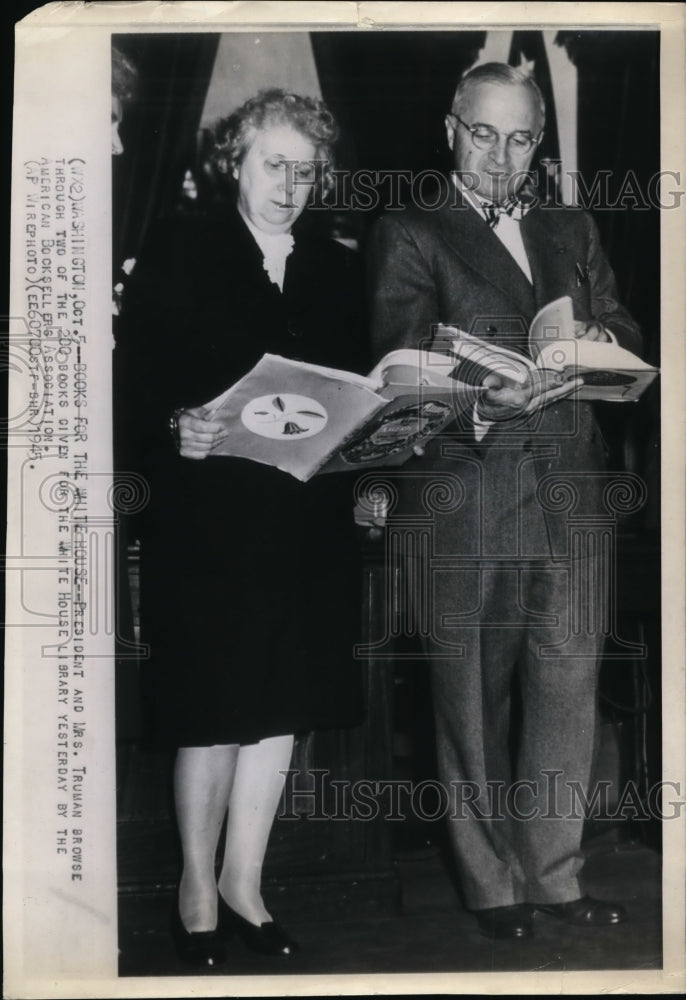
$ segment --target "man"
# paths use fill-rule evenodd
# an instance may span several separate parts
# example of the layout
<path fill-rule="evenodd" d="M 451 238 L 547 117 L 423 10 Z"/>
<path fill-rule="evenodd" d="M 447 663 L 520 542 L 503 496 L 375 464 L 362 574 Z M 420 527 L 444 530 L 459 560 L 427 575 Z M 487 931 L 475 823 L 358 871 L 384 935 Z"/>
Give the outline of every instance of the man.
<path fill-rule="evenodd" d="M 560 383 L 550 372 L 515 390 L 497 375 L 489 376 L 466 429 L 432 441 L 422 458 L 399 473 L 404 514 L 425 515 L 427 477 L 448 485 L 457 499 L 451 510 L 432 508 L 433 548 L 422 568 L 430 571 L 431 629 L 424 646 L 431 663 L 438 759 L 442 784 L 453 791 L 450 831 L 467 906 L 474 911 L 481 931 L 492 938 L 527 938 L 533 933 L 532 913 L 537 910 L 574 924 L 595 926 L 618 923 L 626 918 L 624 908 L 584 896 L 579 881 L 583 820 L 578 799 L 588 792 L 594 739 L 598 671 L 603 631 L 592 625 L 595 605 L 584 588 L 599 570 L 596 554 L 569 552 L 566 499 L 573 495 L 575 515 L 588 518 L 601 513 L 605 449 L 589 404 L 573 401 L 579 382 Z M 544 99 L 534 81 L 503 63 L 475 68 L 461 80 L 445 124 L 455 166 L 451 199 L 435 210 L 392 212 L 378 221 L 370 240 L 373 348 L 379 356 L 394 348 L 426 345 L 438 323 L 454 325 L 501 346 L 526 350 L 526 331 L 538 308 L 559 296 L 572 296 L 577 338 L 610 340 L 635 351 L 641 342 L 637 326 L 617 301 L 614 280 L 590 216 L 578 210 L 523 204 L 526 174 L 544 130 Z M 512 690 L 519 692 L 518 747 L 511 753 Z"/>

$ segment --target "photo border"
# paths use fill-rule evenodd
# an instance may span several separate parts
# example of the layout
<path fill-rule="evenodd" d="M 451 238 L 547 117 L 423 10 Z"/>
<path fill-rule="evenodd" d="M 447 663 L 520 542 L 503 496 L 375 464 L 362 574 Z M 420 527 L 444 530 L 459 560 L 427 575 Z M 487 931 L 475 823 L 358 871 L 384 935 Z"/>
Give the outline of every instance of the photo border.
<path fill-rule="evenodd" d="M 211 996 L 466 993 L 513 993 L 680 992 L 685 984 L 684 818 L 663 825 L 663 969 L 591 972 L 384 974 L 314 976 L 196 977 L 118 977 L 116 971 L 116 889 L 114 783 L 114 643 L 105 640 L 94 653 L 110 663 L 85 688 L 94 735 L 89 753 L 100 784 L 91 790 L 92 842 L 98 843 L 98 882 L 85 902 L 66 898 L 60 878 L 27 910 L 27 875 L 32 896 L 39 898 L 44 871 L 35 858 L 45 859 L 52 846 L 35 825 L 43 811 L 41 777 L 47 780 L 50 739 L 42 727 L 55 705 L 44 711 L 30 700 L 51 675 L 33 660 L 41 643 L 40 630 L 11 618 L 27 594 L 16 591 L 12 570 L 55 573 L 55 566 L 44 567 L 40 525 L 28 553 L 18 539 L 24 520 L 24 499 L 12 486 L 25 463 L 9 427 L 8 448 L 10 493 L 8 498 L 5 807 L 5 995 L 12 997 L 122 997 L 206 995 Z M 23 164 L 36 155 L 59 156 L 67 134 L 74 143 L 74 123 L 86 138 L 92 180 L 87 255 L 91 342 L 82 346 L 93 375 L 90 390 L 97 433 L 88 441 L 94 475 L 104 476 L 92 518 L 106 518 L 107 475 L 111 473 L 111 385 L 101 352 L 110 350 L 111 234 L 110 199 L 110 152 L 106 129 L 110 95 L 109 62 L 101 57 L 113 33 L 170 31 L 449 30 L 536 27 L 659 30 L 661 34 L 661 103 L 670 110 L 668 124 L 663 112 L 661 163 L 686 171 L 686 80 L 684 57 L 685 7 L 677 4 L 579 4 L 375 3 L 249 4 L 144 2 L 134 5 L 53 3 L 27 16 L 17 27 L 12 246 L 21 247 L 24 207 Z M 683 207 L 661 217 L 662 440 L 663 776 L 686 786 L 684 655 L 684 402 L 685 228 Z M 22 344 L 25 303 L 22 274 L 13 258 L 9 347 Z M 23 962 L 23 924 L 29 912 L 36 921 L 35 934 L 45 941 L 43 970 Z M 37 62 L 49 48 L 66 75 L 54 74 L 48 92 L 35 85 L 47 70 Z M 50 576 L 38 584 L 32 600 L 51 604 Z M 18 377 L 10 377 L 9 414 L 19 412 Z M 65 97 L 81 78 L 83 99 L 78 109 Z M 32 116 L 40 95 L 56 115 Z M 85 975 L 64 974 L 76 955 Z"/>

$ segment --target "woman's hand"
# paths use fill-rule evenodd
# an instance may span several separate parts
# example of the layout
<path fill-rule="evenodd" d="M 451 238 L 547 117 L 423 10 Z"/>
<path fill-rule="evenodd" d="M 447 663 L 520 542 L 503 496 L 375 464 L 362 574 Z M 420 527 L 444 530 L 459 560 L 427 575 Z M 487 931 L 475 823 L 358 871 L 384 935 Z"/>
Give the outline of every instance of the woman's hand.
<path fill-rule="evenodd" d="M 179 452 L 184 458 L 199 459 L 205 459 L 216 444 L 225 437 L 222 425 L 211 420 L 209 414 L 203 406 L 184 410 L 178 417 L 179 447 Z"/>
<path fill-rule="evenodd" d="M 483 420 L 500 421 L 534 413 L 543 407 L 570 395 L 582 386 L 583 381 L 579 378 L 564 382 L 560 374 L 546 370 L 535 370 L 530 373 L 529 380 L 523 386 L 515 386 L 504 384 L 503 379 L 495 373 L 486 377 L 483 384 L 485 390 L 478 404 L 478 413 Z"/>

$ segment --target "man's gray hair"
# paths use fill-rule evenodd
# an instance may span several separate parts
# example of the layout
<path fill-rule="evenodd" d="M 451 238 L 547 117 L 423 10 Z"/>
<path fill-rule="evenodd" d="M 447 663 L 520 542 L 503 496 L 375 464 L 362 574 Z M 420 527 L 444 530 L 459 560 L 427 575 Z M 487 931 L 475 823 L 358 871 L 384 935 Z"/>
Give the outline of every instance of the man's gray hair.
<path fill-rule="evenodd" d="M 545 102 L 541 91 L 534 79 L 521 71 L 505 63 L 492 62 L 480 65 L 469 71 L 462 77 L 456 89 L 451 108 L 452 112 L 460 114 L 466 103 L 473 93 L 481 84 L 490 83 L 509 85 L 525 86 L 529 88 L 535 99 L 541 115 L 541 128 L 545 122 Z"/>

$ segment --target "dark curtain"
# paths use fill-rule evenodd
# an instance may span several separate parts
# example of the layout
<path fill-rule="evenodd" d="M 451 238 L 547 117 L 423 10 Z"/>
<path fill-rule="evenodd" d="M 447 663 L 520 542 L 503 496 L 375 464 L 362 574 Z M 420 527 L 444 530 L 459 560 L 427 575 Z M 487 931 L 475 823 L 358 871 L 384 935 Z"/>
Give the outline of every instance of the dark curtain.
<path fill-rule="evenodd" d="M 121 131 L 125 154 L 113 159 L 113 231 L 114 235 L 113 258 L 115 269 L 127 258 L 136 257 L 151 225 L 159 217 L 170 212 L 179 201 L 185 171 L 195 165 L 198 129 L 219 40 L 219 34 L 148 34 L 113 36 L 113 44 L 121 49 L 135 65 L 140 76 L 136 97 L 127 108 Z"/>
<path fill-rule="evenodd" d="M 450 108 L 456 84 L 461 74 L 473 62 L 485 40 L 485 32 L 401 32 L 384 33 L 332 32 L 312 33 L 312 44 L 323 96 L 337 117 L 355 159 L 350 166 L 375 170 L 404 169 L 415 171 L 444 168 L 447 164 L 444 119 Z"/>
<path fill-rule="evenodd" d="M 660 211 L 650 200 L 651 181 L 659 171 L 675 165 L 660 162 L 660 36 L 658 31 L 588 31 L 558 33 L 558 43 L 563 44 L 578 70 L 579 84 L 578 164 L 586 191 L 598 190 L 588 206 L 598 226 L 602 243 L 615 271 L 621 299 L 641 325 L 644 337 L 644 358 L 652 364 L 660 365 Z M 640 473 L 649 484 L 647 506 L 637 515 L 635 525 L 657 535 L 660 521 L 660 387 L 657 381 L 636 407 L 613 407 L 609 404 L 598 407 L 606 436 L 613 448 L 615 465 Z"/>
<path fill-rule="evenodd" d="M 134 99 L 127 104 L 120 132 L 125 152 L 113 159 L 113 213 L 112 218 L 114 283 L 127 280 L 120 268 L 125 259 L 137 257 L 151 225 L 160 217 L 174 210 L 180 199 L 185 170 L 195 165 L 198 128 L 219 39 L 219 34 L 152 35 L 113 35 L 113 43 L 133 62 L 139 75 Z M 132 596 L 128 576 L 137 529 L 135 518 L 121 518 L 117 534 L 116 598 L 117 602 L 117 666 L 115 692 L 116 702 L 117 737 L 120 742 L 139 738 L 141 725 L 137 662 L 130 657 L 134 640 Z M 114 472 L 121 475 L 135 466 L 135 443 L 127 438 L 125 377 L 128 345 L 122 339 L 117 316 L 112 319 L 117 347 L 113 355 Z"/>
<path fill-rule="evenodd" d="M 630 197 L 631 171 L 643 196 L 650 190 L 650 181 L 660 169 L 660 104 L 659 81 L 660 36 L 658 31 L 587 31 L 583 32 L 560 32 L 558 37 L 577 67 L 579 78 L 579 167 L 588 189 L 600 170 L 611 171 L 607 184 L 608 198 L 591 207 L 607 252 L 615 270 L 623 300 L 644 330 L 648 351 L 646 359 L 659 364 L 659 297 L 660 265 L 659 212 L 647 199 Z"/>
<path fill-rule="evenodd" d="M 447 172 L 452 166 L 445 136 L 444 118 L 450 108 L 456 84 L 460 76 L 474 61 L 485 40 L 485 32 L 402 31 L 378 33 L 352 32 L 316 32 L 312 34 L 313 50 L 323 96 L 338 120 L 343 136 L 341 151 L 342 167 L 379 173 L 378 177 L 364 182 L 376 194 L 369 207 L 352 214 L 349 224 L 359 238 L 363 238 L 369 224 L 393 198 L 407 204 L 411 196 L 411 182 L 398 175 L 392 179 L 388 175 L 394 171 L 410 172 L 415 176 L 423 171 Z M 422 192 L 428 199 L 431 195 L 430 183 Z"/>

